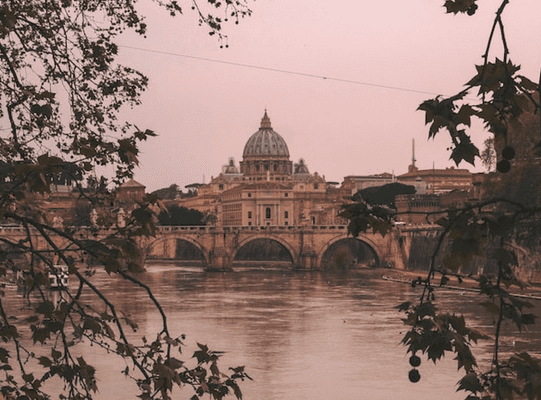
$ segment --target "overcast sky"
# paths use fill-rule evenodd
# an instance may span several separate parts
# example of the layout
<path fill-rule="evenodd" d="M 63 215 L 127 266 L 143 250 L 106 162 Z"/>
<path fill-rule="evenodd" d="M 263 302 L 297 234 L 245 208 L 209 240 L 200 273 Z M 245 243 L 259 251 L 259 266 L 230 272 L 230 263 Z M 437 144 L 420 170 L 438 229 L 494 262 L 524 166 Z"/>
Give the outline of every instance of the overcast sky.
<path fill-rule="evenodd" d="M 259 127 L 266 108 L 274 129 L 286 140 L 293 163 L 303 158 L 312 173 L 316 171 L 330 181 L 342 182 L 344 176 L 388 173 L 403 174 L 411 162 L 414 138 L 417 166 L 422 169 L 451 167 L 448 136 L 443 132 L 434 140 L 429 140 L 423 113 L 415 110 L 421 102 L 438 94 L 455 95 L 475 73 L 474 65 L 481 63 L 493 18 L 500 1 L 481 1 L 475 17 L 445 15 L 444 0 L 294 0 L 259 0 L 250 4 L 253 14 L 236 25 L 232 23 L 224 25 L 230 47 L 221 49 L 215 37 L 208 36 L 208 28 L 198 26 L 196 17 L 187 5 L 183 16 L 173 18 L 150 2 L 144 1 L 140 8 L 147 16 L 149 31 L 146 39 L 130 35 L 121 37 L 120 62 L 134 67 L 150 77 L 149 90 L 143 95 L 143 105 L 127 115 L 141 128 L 153 129 L 160 135 L 143 144 L 135 179 L 146 186 L 148 192 L 175 184 L 182 186 L 216 177 L 231 156 L 238 165 L 246 141 Z M 522 73 L 537 81 L 541 64 L 540 40 L 541 36 L 541 0 L 511 0 L 504 15 L 511 60 L 522 65 Z M 475 143 L 481 146 L 487 134 L 479 123 L 472 128 Z M 464 163 L 459 167 L 477 171 L 484 170 L 478 161 L 476 168 Z M 491 55 L 501 57 L 500 46 Z"/>

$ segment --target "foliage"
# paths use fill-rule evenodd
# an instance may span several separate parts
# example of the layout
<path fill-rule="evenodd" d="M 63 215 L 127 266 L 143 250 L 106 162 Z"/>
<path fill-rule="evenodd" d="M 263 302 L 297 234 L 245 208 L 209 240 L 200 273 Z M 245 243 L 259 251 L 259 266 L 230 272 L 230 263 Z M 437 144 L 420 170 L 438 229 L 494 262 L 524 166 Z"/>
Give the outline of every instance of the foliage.
<path fill-rule="evenodd" d="M 216 365 L 220 354 L 201 345 L 195 356 L 197 364 L 192 368 L 176 357 L 182 346 L 182 336 L 173 336 L 169 331 L 165 312 L 148 287 L 136 277 L 142 269 L 138 240 L 141 236 L 154 234 L 156 196 L 149 196 L 127 215 L 125 227 L 116 226 L 111 210 L 114 187 L 131 177 L 137 162 L 139 143 L 157 135 L 152 130 L 139 128 L 120 119 L 120 111 L 125 107 L 138 106 L 149 79 L 132 68 L 115 63 L 118 50 L 115 40 L 123 31 L 132 30 L 144 36 L 147 29 L 144 17 L 138 12 L 135 1 L 107 0 L 14 0 L 0 2 L 0 217 L 2 225 L 11 227 L 0 235 L 0 277 L 4 280 L 16 278 L 25 288 L 23 313 L 16 309 L 4 291 L 0 292 L 0 371 L 2 375 L 1 393 L 5 398 L 34 399 L 50 398 L 43 387 L 53 379 L 60 379 L 61 398 L 89 400 L 98 389 L 95 368 L 74 350 L 79 343 L 89 341 L 126 360 L 125 374 L 133 378 L 143 399 L 170 398 L 173 386 L 192 386 L 197 399 L 208 393 L 217 400 L 230 393 L 241 399 L 238 381 L 249 378 L 240 367 L 226 376 Z M 135 344 L 128 331 L 138 328 L 92 281 L 96 267 L 121 277 L 144 291 L 163 320 L 153 340 Z M 85 232 L 70 226 L 52 224 L 44 201 L 54 192 L 54 184 L 58 180 L 74 182 L 81 206 L 78 223 L 94 226 Z M 213 11 L 208 13 L 195 1 L 193 7 L 200 23 L 223 42 L 228 38 L 221 33 L 222 24 L 229 18 L 236 20 L 251 14 L 244 0 L 208 1 L 203 5 Z M 59 278 L 57 264 L 67 265 L 71 286 L 56 303 L 51 300 L 48 287 L 49 276 Z M 173 16 L 183 11 L 176 0 L 154 0 Z M 95 294 L 102 304 L 93 306 L 85 300 L 89 292 Z M 111 183 L 100 172 L 105 166 L 115 171 Z M 98 211 L 95 219 L 89 210 Z"/>
<path fill-rule="evenodd" d="M 371 187 L 360 190 L 350 199 L 354 202 L 343 206 L 343 210 L 339 215 L 340 217 L 351 220 L 348 227 L 349 232 L 355 237 L 361 232 L 371 229 L 384 235 L 390 231 L 393 225 L 393 218 L 396 211 L 395 200 L 396 196 L 402 194 L 415 194 L 415 189 L 413 186 L 400 183 L 392 183 L 377 187 Z"/>
<path fill-rule="evenodd" d="M 484 166 L 489 172 L 495 167 L 497 158 L 496 151 L 494 145 L 494 138 L 495 137 L 491 136 L 484 141 L 484 147 L 481 153 L 480 157 L 482 162 Z"/>
<path fill-rule="evenodd" d="M 421 355 L 435 363 L 449 353 L 454 354 L 458 369 L 464 372 L 464 377 L 458 382 L 458 390 L 466 391 L 468 400 L 541 399 L 541 362 L 526 351 L 506 358 L 501 354 L 502 326 L 508 321 L 520 331 L 535 323 L 537 317 L 531 313 L 532 303 L 513 293 L 527 285 L 519 279 L 519 251 L 529 244 L 538 245 L 539 240 L 530 240 L 532 235 L 539 237 L 539 231 L 530 227 L 538 226 L 541 213 L 539 181 L 541 175 L 538 150 L 540 128 L 539 85 L 519 74 L 520 67 L 510 61 L 502 15 L 510 0 L 503 0 L 498 8 L 481 66 L 476 66 L 476 74 L 457 95 L 446 98 L 438 97 L 421 103 L 419 110 L 424 111 L 429 129 L 429 138 L 433 138 L 443 129 L 449 133 L 451 140 L 451 157 L 458 165 L 462 160 L 472 164 L 480 154 L 467 131 L 471 124 L 471 117 L 480 118 L 493 136 L 487 147 L 494 146 L 498 161 L 495 179 L 503 185 L 493 185 L 487 196 L 478 203 L 440 213 L 441 232 L 430 260 L 430 266 L 426 277 L 413 280 L 411 286 L 421 286 L 422 292 L 417 302 L 405 302 L 396 308 L 406 316 L 403 320 L 408 328 L 402 341 L 411 355 L 409 377 L 412 382 L 420 381 Z M 448 284 L 453 278 L 461 285 L 466 277 L 463 271 L 475 257 L 482 257 L 488 262 L 496 266 L 495 273 L 473 276 L 478 288 L 481 306 L 495 319 L 494 331 L 489 335 L 470 326 L 463 316 L 439 310 L 437 306 L 437 288 Z M 373 205 L 364 200 L 345 206 L 342 215 L 350 220 L 349 230 L 354 236 L 369 229 L 385 234 L 391 229 L 396 213 Z M 486 368 L 478 365 L 472 347 L 479 340 L 490 340 L 493 347 L 492 362 Z M 447 0 L 444 5 L 447 13 L 475 15 L 478 0 Z M 503 47 L 503 57 L 490 62 L 488 57 L 496 31 L 500 34 Z M 524 147 L 511 147 L 511 132 L 522 132 L 516 143 Z M 535 125 L 523 124 L 524 113 L 535 119 Z M 469 99 L 472 89 L 477 90 L 478 102 Z M 493 155 L 486 153 L 483 157 L 487 164 L 491 164 Z M 444 243 L 448 244 L 446 254 L 439 255 L 444 249 Z"/>
<path fill-rule="evenodd" d="M 167 210 L 163 210 L 159 213 L 158 218 L 159 224 L 164 225 L 182 226 L 195 225 L 206 225 L 203 221 L 204 215 L 200 212 L 196 210 L 186 208 L 186 207 L 172 206 L 167 208 Z"/>
<path fill-rule="evenodd" d="M 156 190 L 152 194 L 156 195 L 159 199 L 164 200 L 173 200 L 178 196 L 176 195 L 180 195 L 183 193 L 179 190 L 179 186 L 177 184 L 173 184 L 168 187 L 169 188 L 164 188 Z"/>
<path fill-rule="evenodd" d="M 394 208 L 396 209 L 395 202 L 396 195 L 407 194 L 415 194 L 416 191 L 414 186 L 402 184 L 398 182 L 387 184 L 381 186 L 364 188 L 360 190 L 353 196 L 353 200 L 359 200 L 359 197 L 371 205 L 383 205 Z"/>
<path fill-rule="evenodd" d="M 518 118 L 531 101 L 537 111 L 539 107 L 538 101 L 534 100 L 533 92 L 539 91 L 539 86 L 528 78 L 519 74 L 520 66 L 514 64 L 509 58 L 509 54 L 502 15 L 510 0 L 504 0 L 498 9 L 483 58 L 483 64 L 476 66 L 476 74 L 471 80 L 467 82 L 464 89 L 456 95 L 445 98 L 437 97 L 433 99 L 427 100 L 420 105 L 419 110 L 425 111 L 425 122 L 430 125 L 429 132 L 429 138 L 433 138 L 442 129 L 448 130 L 452 143 L 451 151 L 451 157 L 457 165 L 462 161 L 474 164 L 475 158 L 480 156 L 479 149 L 472 143 L 470 135 L 465 130 L 471 126 L 471 118 L 476 117 L 482 120 L 489 131 L 494 134 L 494 140 L 507 142 L 508 128 L 518 122 Z M 445 1 L 447 12 L 458 13 L 477 8 L 476 0 Z M 503 56 L 501 60 L 497 58 L 493 61 L 489 61 L 489 54 L 497 28 L 501 36 L 503 48 Z M 479 103 L 466 102 L 466 97 L 472 89 L 477 89 L 477 95 L 480 99 Z"/>
<path fill-rule="evenodd" d="M 388 206 L 372 205 L 363 200 L 348 204 L 342 205 L 343 211 L 338 215 L 350 221 L 348 225 L 348 232 L 357 237 L 359 233 L 364 232 L 370 229 L 383 235 L 387 234 L 392 228 L 395 211 Z"/>

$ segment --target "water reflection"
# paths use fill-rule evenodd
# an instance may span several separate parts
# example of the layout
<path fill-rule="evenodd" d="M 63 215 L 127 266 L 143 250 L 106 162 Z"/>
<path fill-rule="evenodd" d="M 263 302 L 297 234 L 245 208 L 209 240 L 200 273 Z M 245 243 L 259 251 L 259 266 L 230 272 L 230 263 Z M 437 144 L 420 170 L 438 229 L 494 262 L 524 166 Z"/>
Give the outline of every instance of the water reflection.
<path fill-rule="evenodd" d="M 175 335 L 187 334 L 185 357 L 190 357 L 198 342 L 208 344 L 211 349 L 226 351 L 221 367 L 243 365 L 255 380 L 242 385 L 246 400 L 306 400 L 335 398 L 380 399 L 400 398 L 405 400 L 442 399 L 464 399 L 464 393 L 455 393 L 456 383 L 460 377 L 452 360 L 448 359 L 436 368 L 424 360 L 420 370 L 422 377 L 420 383 L 412 384 L 407 380 L 408 364 L 404 349 L 399 343 L 405 329 L 394 307 L 401 302 L 415 299 L 420 292 L 404 284 L 381 280 L 379 271 L 365 270 L 347 274 L 271 271 L 250 271 L 227 273 L 209 273 L 172 266 L 151 265 L 141 277 L 154 291 L 169 317 L 170 330 Z M 160 317 L 154 311 L 143 290 L 136 289 L 130 284 L 98 272 L 93 279 L 102 290 L 115 298 L 123 310 L 135 318 L 141 329 L 132 337 L 145 335 L 150 339 L 160 327 Z M 128 389 L 120 372 L 126 367 L 122 360 L 111 361 L 95 348 L 83 347 L 79 349 L 89 363 L 95 363 L 100 373 L 100 399 L 134 398 L 136 393 Z M 437 292 L 440 306 L 465 314 L 476 326 L 490 330 L 493 322 L 480 316 L 475 294 L 450 292 Z M 541 349 L 541 334 L 537 326 L 535 331 L 515 335 L 504 344 L 504 349 L 510 352 L 524 348 Z M 485 361 L 490 359 L 490 349 L 479 346 Z M 175 398 L 189 398 L 192 392 L 182 392 Z M 539 303 L 535 312 L 541 316 Z"/>

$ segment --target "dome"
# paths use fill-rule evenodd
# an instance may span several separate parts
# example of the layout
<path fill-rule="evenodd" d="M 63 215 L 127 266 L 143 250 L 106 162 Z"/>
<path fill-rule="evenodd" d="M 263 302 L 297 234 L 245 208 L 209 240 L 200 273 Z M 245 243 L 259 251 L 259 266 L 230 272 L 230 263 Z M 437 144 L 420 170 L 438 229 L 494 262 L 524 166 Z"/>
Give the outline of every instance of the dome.
<path fill-rule="evenodd" d="M 223 166 L 222 169 L 223 173 L 226 174 L 232 175 L 235 174 L 239 174 L 239 171 L 234 162 L 234 159 L 232 158 L 229 159 L 229 164 Z"/>
<path fill-rule="evenodd" d="M 266 111 L 261 121 L 260 129 L 250 137 L 246 143 L 243 154 L 244 158 L 249 157 L 260 156 L 271 157 L 276 156 L 289 158 L 289 153 L 287 145 L 284 139 L 272 129 L 270 121 Z"/>
<path fill-rule="evenodd" d="M 294 174 L 299 175 L 303 174 L 301 175 L 309 174 L 309 171 L 307 166 L 304 161 L 305 160 L 301 158 L 299 161 L 299 163 L 294 165 Z"/>

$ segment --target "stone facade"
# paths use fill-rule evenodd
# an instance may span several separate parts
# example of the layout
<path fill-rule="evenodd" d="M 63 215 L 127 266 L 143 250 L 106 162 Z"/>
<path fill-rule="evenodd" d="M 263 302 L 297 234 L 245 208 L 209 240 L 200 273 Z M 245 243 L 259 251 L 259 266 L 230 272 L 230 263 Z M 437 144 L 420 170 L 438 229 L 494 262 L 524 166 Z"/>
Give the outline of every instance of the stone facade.
<path fill-rule="evenodd" d="M 118 202 L 131 205 L 132 204 L 139 201 L 142 201 L 145 195 L 145 186 L 134 180 L 130 179 L 117 188 L 116 193 L 116 198 Z"/>
<path fill-rule="evenodd" d="M 342 183 L 342 188 L 347 189 L 352 196 L 358 191 L 366 188 L 373 187 L 383 186 L 383 185 L 396 182 L 397 180 L 394 174 L 386 173 L 370 175 L 350 175 L 345 177 Z"/>
<path fill-rule="evenodd" d="M 407 173 L 397 176 L 397 180 L 403 184 L 412 185 L 416 188 L 417 193 L 422 194 L 440 194 L 450 192 L 456 190 L 463 191 L 467 191 L 471 189 L 473 180 L 471 171 L 464 169 L 459 169 L 452 167 L 444 169 L 433 169 L 421 170 L 411 164 Z"/>
<path fill-rule="evenodd" d="M 325 178 L 316 172 L 312 174 L 303 159 L 294 164 L 290 159 L 289 150 L 283 137 L 273 130 L 270 119 L 265 111 L 259 130 L 248 139 L 245 145 L 242 159 L 239 169 L 231 158 L 220 174 L 198 190 L 198 196 L 180 201 L 180 205 L 189 208 L 193 208 L 205 213 L 215 213 L 217 217 L 217 224 L 225 226 L 287 226 L 310 225 L 333 225 L 346 222 L 337 216 L 341 205 L 352 192 L 345 189 L 341 190 L 326 182 Z"/>

